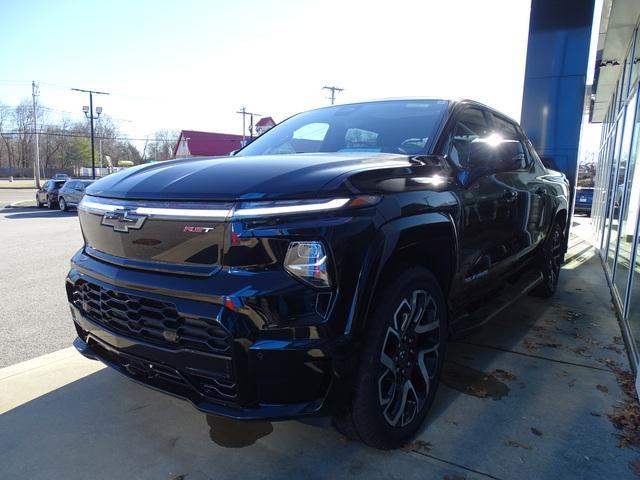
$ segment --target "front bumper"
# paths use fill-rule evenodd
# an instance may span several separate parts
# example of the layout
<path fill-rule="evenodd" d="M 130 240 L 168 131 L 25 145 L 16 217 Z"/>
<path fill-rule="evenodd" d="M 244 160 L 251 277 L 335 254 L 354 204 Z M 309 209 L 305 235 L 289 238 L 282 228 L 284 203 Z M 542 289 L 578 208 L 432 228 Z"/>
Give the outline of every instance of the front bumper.
<path fill-rule="evenodd" d="M 223 295 L 206 300 L 167 296 L 159 283 L 153 283 L 161 274 L 123 269 L 97 261 L 80 252 L 74 257 L 67 281 L 67 292 L 72 315 L 78 335 L 74 345 L 85 356 L 99 360 L 135 381 L 157 390 L 191 401 L 200 410 L 206 413 L 244 420 L 291 418 L 320 413 L 325 406 L 334 382 L 332 353 L 334 340 L 327 337 L 323 328 L 269 328 L 265 325 L 256 326 L 255 318 L 240 309 L 236 310 L 227 302 L 239 301 L 237 297 Z M 220 285 L 231 281 L 221 273 L 214 277 Z"/>

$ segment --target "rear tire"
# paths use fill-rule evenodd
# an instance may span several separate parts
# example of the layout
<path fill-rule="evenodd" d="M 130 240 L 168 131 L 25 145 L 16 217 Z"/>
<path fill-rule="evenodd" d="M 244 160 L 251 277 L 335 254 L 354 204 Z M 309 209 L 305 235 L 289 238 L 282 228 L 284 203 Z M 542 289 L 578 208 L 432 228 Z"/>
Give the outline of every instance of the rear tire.
<path fill-rule="evenodd" d="M 52 210 L 56 208 L 56 204 L 52 202 L 50 197 L 47 197 L 47 204 L 46 204 L 48 209 Z"/>
<path fill-rule="evenodd" d="M 556 291 L 561 267 L 563 260 L 563 253 L 564 235 L 561 227 L 557 222 L 552 227 L 550 235 L 543 247 L 541 258 L 541 270 L 543 274 L 543 280 L 533 291 L 534 295 L 544 298 L 548 298 L 554 295 Z"/>
<path fill-rule="evenodd" d="M 68 206 L 66 203 L 66 202 L 63 197 L 60 197 L 58 203 L 59 210 L 64 212 L 68 211 Z"/>
<path fill-rule="evenodd" d="M 401 269 L 397 269 L 388 276 L 389 280 L 378 289 L 377 301 L 370 322 L 352 400 L 346 411 L 333 419 L 337 429 L 350 438 L 359 440 L 372 447 L 385 450 L 401 447 L 419 431 L 434 400 L 442 369 L 447 335 L 447 314 L 444 296 L 436 278 L 425 268 L 408 266 Z"/>

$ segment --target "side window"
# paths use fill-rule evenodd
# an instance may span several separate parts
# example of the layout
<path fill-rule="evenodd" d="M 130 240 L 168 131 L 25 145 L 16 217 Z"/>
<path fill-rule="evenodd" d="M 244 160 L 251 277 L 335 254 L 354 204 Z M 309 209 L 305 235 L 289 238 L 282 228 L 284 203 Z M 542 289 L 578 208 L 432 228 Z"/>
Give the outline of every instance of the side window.
<path fill-rule="evenodd" d="M 530 140 L 525 138 L 526 151 L 531 160 L 531 162 L 536 169 L 536 170 L 543 171 L 546 169 L 542 161 L 538 155 L 533 145 Z"/>
<path fill-rule="evenodd" d="M 492 114 L 493 118 L 493 131 L 504 139 L 511 140 L 520 140 L 520 136 L 516 126 L 512 123 L 496 115 Z"/>
<path fill-rule="evenodd" d="M 476 108 L 466 108 L 459 117 L 454 127 L 450 138 L 448 152 L 453 161 L 466 166 L 472 140 L 489 136 L 490 132 L 489 124 L 483 111 Z"/>

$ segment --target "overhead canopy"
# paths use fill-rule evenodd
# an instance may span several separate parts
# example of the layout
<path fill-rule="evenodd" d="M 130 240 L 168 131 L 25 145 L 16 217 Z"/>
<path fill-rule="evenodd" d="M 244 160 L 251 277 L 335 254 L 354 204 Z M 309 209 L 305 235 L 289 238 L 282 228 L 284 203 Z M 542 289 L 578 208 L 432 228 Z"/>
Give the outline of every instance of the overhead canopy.
<path fill-rule="evenodd" d="M 611 99 L 616 87 L 616 82 L 626 59 L 627 49 L 640 13 L 640 0 L 605 0 L 603 5 L 598 42 L 598 48 L 596 62 L 596 69 L 592 97 L 590 122 L 599 123 L 603 121 L 608 109 Z"/>

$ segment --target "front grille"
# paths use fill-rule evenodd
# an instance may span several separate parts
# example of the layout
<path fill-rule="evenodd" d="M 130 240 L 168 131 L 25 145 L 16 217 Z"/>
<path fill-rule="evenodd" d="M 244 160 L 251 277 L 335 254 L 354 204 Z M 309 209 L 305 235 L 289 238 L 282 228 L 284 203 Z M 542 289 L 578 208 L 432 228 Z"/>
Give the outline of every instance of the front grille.
<path fill-rule="evenodd" d="M 170 348 L 188 348 L 209 353 L 232 355 L 232 338 L 228 331 L 214 319 L 188 315 L 178 312 L 173 303 L 132 295 L 83 280 L 78 280 L 71 288 L 70 297 L 73 304 L 84 312 L 94 321 L 114 331 L 136 338 L 140 338 L 152 343 Z"/>

